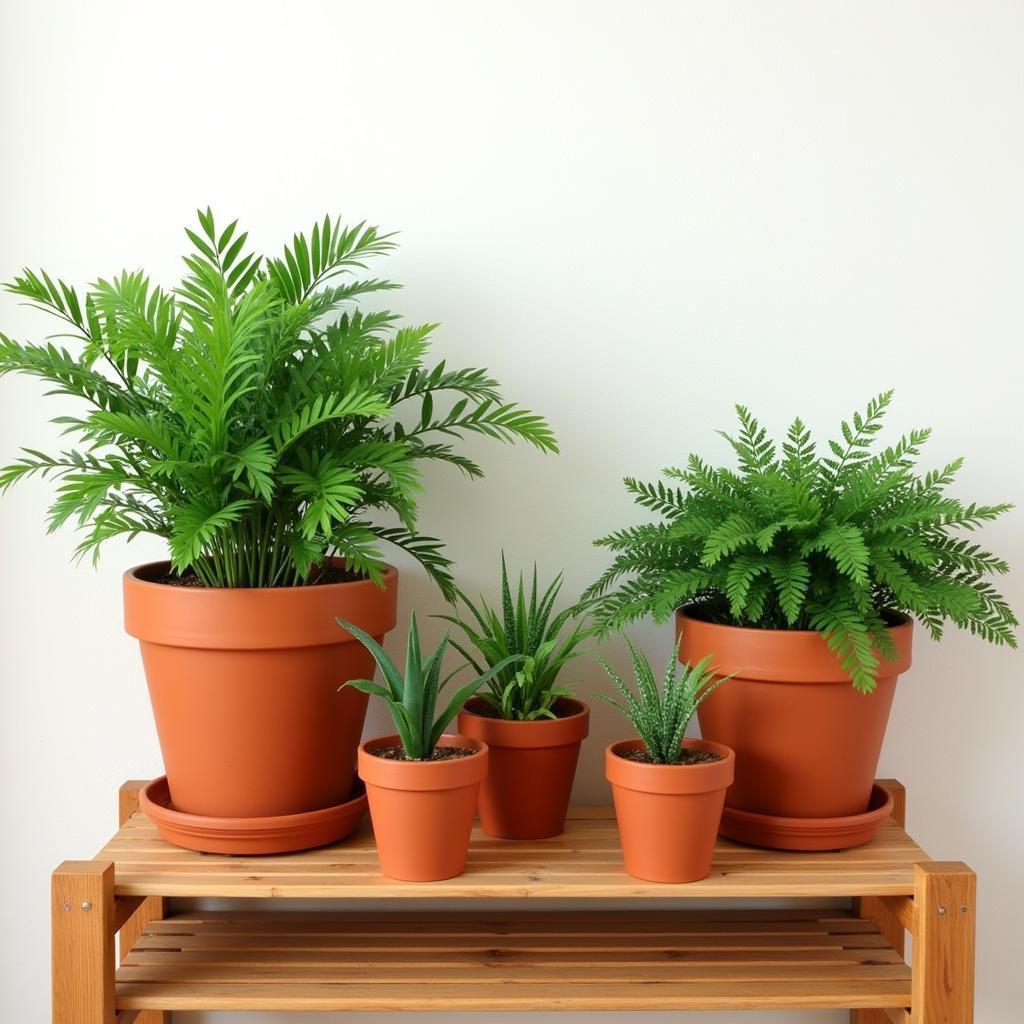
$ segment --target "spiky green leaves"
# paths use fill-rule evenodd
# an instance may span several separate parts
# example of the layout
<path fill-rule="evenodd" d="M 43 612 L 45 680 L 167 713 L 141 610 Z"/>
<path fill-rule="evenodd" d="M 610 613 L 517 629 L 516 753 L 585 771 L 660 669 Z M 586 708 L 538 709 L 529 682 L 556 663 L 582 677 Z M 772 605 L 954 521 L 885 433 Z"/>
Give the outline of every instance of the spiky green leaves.
<path fill-rule="evenodd" d="M 199 212 L 197 230 L 187 230 L 186 276 L 171 293 L 154 287 L 140 271 L 98 281 L 83 295 L 44 272 L 25 271 L 5 288 L 61 320 L 62 331 L 80 347 L 76 354 L 52 344 L 24 345 L 0 335 L 0 375 L 18 370 L 48 381 L 58 393 L 83 399 L 93 411 L 57 419 L 82 447 L 53 457 L 31 450 L 0 472 L 0 490 L 33 473 L 60 481 L 49 525 L 73 522 L 86 532 L 78 551 L 95 555 L 110 537 L 152 533 L 167 539 L 175 567 L 213 586 L 277 586 L 303 583 L 329 555 L 341 556 L 349 568 L 380 581 L 384 565 L 380 541 L 395 542 L 418 558 L 450 599 L 453 595 L 451 573 L 439 541 L 417 534 L 416 503 L 423 461 L 445 461 L 475 478 L 481 467 L 457 450 L 456 442 L 470 432 L 556 451 L 555 441 L 544 419 L 502 400 L 498 383 L 484 370 L 425 365 L 434 324 L 399 328 L 395 314 L 341 309 L 358 296 L 396 287 L 385 280 L 353 277 L 370 258 L 389 252 L 395 244 L 375 228 L 325 218 L 308 236 L 297 234 L 280 259 L 266 259 L 246 249 L 247 236 L 235 222 L 219 229 L 209 209 Z M 378 527 L 377 513 L 397 518 L 401 527 Z"/>
<path fill-rule="evenodd" d="M 678 646 L 668 662 L 660 689 L 648 660 L 627 640 L 634 674 L 634 687 L 628 686 L 603 658 L 597 658 L 620 694 L 621 700 L 601 693 L 600 697 L 615 707 L 632 723 L 653 761 L 659 764 L 675 764 L 679 762 L 681 743 L 687 727 L 703 700 L 729 677 L 715 679 L 709 668 L 711 655 L 695 665 L 678 665 Z"/>
<path fill-rule="evenodd" d="M 1017 619 L 987 577 L 1008 572 L 1006 563 L 956 533 L 975 530 L 1011 506 L 966 504 L 946 494 L 963 460 L 917 476 L 914 467 L 930 431 L 915 429 L 882 451 L 876 445 L 892 395 L 885 391 L 840 427 L 841 440 L 829 441 L 827 455 L 820 457 L 807 427 L 797 418 L 789 429 L 780 450 L 746 408 L 737 407 L 741 428 L 736 436 L 726 435 L 739 463 L 739 471 L 711 467 L 692 454 L 685 470 L 667 469 L 665 475 L 683 487 L 625 481 L 638 504 L 659 514 L 663 521 L 618 530 L 596 542 L 614 552 L 612 565 L 587 593 L 598 600 L 596 617 L 605 631 L 649 614 L 663 620 L 681 605 L 697 601 L 714 621 L 755 628 L 820 630 L 859 690 L 873 690 L 880 659 L 893 649 L 882 612 L 890 608 L 916 616 L 938 639 L 947 620 L 995 643 L 1016 646 Z"/>
<path fill-rule="evenodd" d="M 475 604 L 461 590 L 455 593 L 469 615 L 440 616 L 463 631 L 467 644 L 452 640 L 452 644 L 479 674 L 483 666 L 509 665 L 490 679 L 488 691 L 481 695 L 503 719 L 526 720 L 556 717 L 552 709 L 559 696 L 569 696 L 569 690 L 557 686 L 557 679 L 568 662 L 579 655 L 581 643 L 592 634 L 577 611 L 571 607 L 554 614 L 554 606 L 564 581 L 560 572 L 543 592 L 539 591 L 537 569 L 534 565 L 528 599 L 522 572 L 514 595 L 509 581 L 505 558 L 502 554 L 500 615 L 482 596 Z"/>
<path fill-rule="evenodd" d="M 436 649 L 428 655 L 423 654 L 415 613 L 413 613 L 408 636 L 405 670 L 401 672 L 380 645 L 362 629 L 342 619 L 337 622 L 360 641 L 372 655 L 381 672 L 383 683 L 363 679 L 351 680 L 343 684 L 381 698 L 388 708 L 408 760 L 429 760 L 446 728 L 467 700 L 492 677 L 517 659 L 512 656 L 462 686 L 452 696 L 440 714 L 437 707 L 442 691 L 455 673 L 441 679 L 444 658 L 449 640 L 447 634 Z"/>

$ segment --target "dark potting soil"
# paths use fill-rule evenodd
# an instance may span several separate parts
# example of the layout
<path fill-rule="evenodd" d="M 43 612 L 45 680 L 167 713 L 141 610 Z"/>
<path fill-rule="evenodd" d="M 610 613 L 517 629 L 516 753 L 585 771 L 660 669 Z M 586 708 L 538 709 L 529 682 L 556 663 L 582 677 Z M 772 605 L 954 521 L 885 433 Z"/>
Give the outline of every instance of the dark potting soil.
<path fill-rule="evenodd" d="M 674 764 L 681 765 L 695 765 L 715 762 L 723 759 L 723 755 L 703 750 L 683 749 L 680 753 L 679 760 Z M 655 761 L 647 750 L 635 749 L 619 755 L 625 759 L 642 764 L 661 764 Z"/>
<path fill-rule="evenodd" d="M 313 578 L 303 585 L 313 586 L 362 581 L 367 578 L 362 574 L 341 568 L 332 563 L 325 563 Z M 193 573 L 189 572 L 183 575 L 175 573 L 163 573 L 148 577 L 148 581 L 170 586 L 203 588 L 205 584 Z"/>
<path fill-rule="evenodd" d="M 375 756 L 390 760 L 426 763 L 426 761 L 441 761 L 454 760 L 470 756 L 478 751 L 472 749 L 452 746 L 436 746 L 429 759 L 412 759 L 407 757 L 404 748 L 399 745 L 374 749 L 373 752 Z"/>

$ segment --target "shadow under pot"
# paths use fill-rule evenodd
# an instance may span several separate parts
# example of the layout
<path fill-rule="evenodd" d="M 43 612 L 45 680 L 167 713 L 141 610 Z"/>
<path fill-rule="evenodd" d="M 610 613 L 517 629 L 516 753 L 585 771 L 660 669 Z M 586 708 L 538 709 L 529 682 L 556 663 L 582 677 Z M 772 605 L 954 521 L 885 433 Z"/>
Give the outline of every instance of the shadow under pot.
<path fill-rule="evenodd" d="M 736 778 L 725 799 L 729 808 L 762 815 L 798 818 L 838 818 L 863 814 L 868 808 L 898 676 L 910 667 L 912 622 L 907 616 L 891 614 L 890 634 L 897 653 L 891 662 L 881 657 L 876 689 L 868 694 L 857 691 L 823 637 L 815 631 L 750 629 L 709 623 L 699 618 L 691 607 L 677 612 L 680 661 L 694 664 L 710 654 L 715 673 L 733 677 L 713 691 L 697 710 L 701 735 L 730 746 L 737 756 Z"/>
<path fill-rule="evenodd" d="M 388 567 L 382 588 L 369 580 L 274 588 L 212 588 L 169 584 L 167 562 L 136 567 L 123 576 L 125 630 L 139 642 L 174 811 L 217 818 L 269 818 L 332 808 L 350 799 L 355 779 L 356 758 L 368 696 L 342 684 L 348 679 L 373 677 L 374 663 L 370 652 L 335 622 L 342 615 L 379 640 L 395 625 L 399 572 Z"/>
<path fill-rule="evenodd" d="M 485 742 L 489 750 L 488 774 L 481 786 L 479 804 L 481 826 L 486 833 L 499 838 L 521 840 L 550 838 L 563 832 L 581 744 L 589 732 L 590 711 L 586 704 L 573 698 L 559 698 L 553 707 L 556 717 L 525 721 L 496 718 L 487 701 L 472 697 L 457 718 L 460 734 Z"/>
<path fill-rule="evenodd" d="M 614 805 L 627 874 L 643 880 L 666 883 L 686 883 L 704 878 L 709 874 L 726 792 L 734 777 L 735 755 L 728 747 L 705 740 L 685 739 L 682 748 L 718 755 L 718 759 L 699 763 L 667 765 L 646 763 L 631 759 L 630 755 L 647 750 L 641 739 L 637 738 L 614 743 L 606 748 L 606 776 L 612 787 Z"/>
<path fill-rule="evenodd" d="M 463 736 L 443 734 L 437 748 L 453 747 L 470 753 L 446 759 L 419 761 L 383 755 L 402 749 L 398 735 L 382 737 L 361 744 L 358 754 L 358 773 L 365 785 L 381 871 L 390 878 L 413 882 L 439 881 L 460 875 L 465 867 L 480 785 L 488 771 L 488 750 L 486 744 Z"/>

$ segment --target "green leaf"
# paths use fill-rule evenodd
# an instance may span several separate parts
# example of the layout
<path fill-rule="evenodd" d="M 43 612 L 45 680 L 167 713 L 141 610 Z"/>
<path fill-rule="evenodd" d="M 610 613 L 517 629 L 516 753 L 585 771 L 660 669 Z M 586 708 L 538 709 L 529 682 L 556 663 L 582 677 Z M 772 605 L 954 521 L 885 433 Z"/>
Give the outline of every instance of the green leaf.
<path fill-rule="evenodd" d="M 4 288 L 56 321 L 62 342 L 23 343 L 0 334 L 0 376 L 22 372 L 47 382 L 51 393 L 75 397 L 87 410 L 57 417 L 59 427 L 72 438 L 70 451 L 15 460 L 0 475 L 0 488 L 34 475 L 54 480 L 58 489 L 47 524 L 71 524 L 83 532 L 78 550 L 96 557 L 108 539 L 149 534 L 167 540 L 179 571 L 192 570 L 207 587 L 302 586 L 328 554 L 340 556 L 349 570 L 383 583 L 382 542 L 391 541 L 411 551 L 450 597 L 454 581 L 440 542 L 417 532 L 417 506 L 425 460 L 447 463 L 474 478 L 483 472 L 461 443 L 468 433 L 555 450 L 553 435 L 542 418 L 503 398 L 500 385 L 485 369 L 426 365 L 437 324 L 402 325 L 396 313 L 356 309 L 360 298 L 398 286 L 364 272 L 370 260 L 393 250 L 394 237 L 366 224 L 324 218 L 270 261 L 247 248 L 248 236 L 236 220 L 220 227 L 208 206 L 187 229 L 183 276 L 177 286 L 164 291 L 141 270 L 122 271 L 81 289 L 43 270 L 24 270 Z"/>
<path fill-rule="evenodd" d="M 818 451 L 809 429 L 796 417 L 778 446 L 745 406 L 736 407 L 741 427 L 735 436 L 727 435 L 737 466 L 712 466 L 694 453 L 685 458 L 685 468 L 663 471 L 670 484 L 625 482 L 640 508 L 661 518 L 610 532 L 595 542 L 610 552 L 610 564 L 583 595 L 591 603 L 598 633 L 603 636 L 647 615 L 662 622 L 683 605 L 697 603 L 701 617 L 713 623 L 771 630 L 815 628 L 823 634 L 856 687 L 872 689 L 878 654 L 892 648 L 885 615 L 892 609 L 916 616 L 937 639 L 947 621 L 996 643 L 1016 641 L 1016 619 L 1003 597 L 992 588 L 989 577 L 1007 572 L 1007 562 L 962 536 L 1008 511 L 1008 505 L 967 503 L 946 494 L 963 460 L 954 459 L 941 468 L 919 472 L 916 467 L 930 430 L 914 428 L 884 447 L 880 433 L 893 393 L 885 390 L 840 426 L 839 437 Z M 639 686 L 646 677 L 635 666 Z"/>

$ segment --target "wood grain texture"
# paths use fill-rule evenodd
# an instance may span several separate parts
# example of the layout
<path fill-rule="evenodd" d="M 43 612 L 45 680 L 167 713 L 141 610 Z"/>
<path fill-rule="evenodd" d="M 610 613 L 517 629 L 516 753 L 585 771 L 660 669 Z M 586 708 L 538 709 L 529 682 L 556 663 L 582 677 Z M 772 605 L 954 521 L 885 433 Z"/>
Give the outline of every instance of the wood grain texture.
<path fill-rule="evenodd" d="M 970 1024 L 973 1020 L 974 990 L 974 946 L 976 911 L 976 881 L 974 873 L 964 864 L 957 862 L 934 862 L 918 865 L 915 897 L 917 926 L 913 944 L 913 983 L 911 1003 L 911 1024 Z"/>
<path fill-rule="evenodd" d="M 711 874 L 705 880 L 679 885 L 648 883 L 626 876 L 612 808 L 573 808 L 564 835 L 552 839 L 509 843 L 474 830 L 466 873 L 444 882 L 411 885 L 387 879 L 380 874 L 372 836 L 365 822 L 353 837 L 334 846 L 288 855 L 241 857 L 199 854 L 163 843 L 149 819 L 134 812 L 98 856 L 116 862 L 116 889 L 119 896 L 350 898 L 658 898 L 846 897 L 864 895 L 911 895 L 914 889 L 914 865 L 928 858 L 895 821 L 886 821 L 871 844 L 843 852 L 791 853 L 746 847 L 723 839 L 718 842 Z"/>
<path fill-rule="evenodd" d="M 347 914 L 214 913 L 181 915 L 149 926 L 118 972 L 117 999 L 120 1008 L 358 1011 L 389 1010 L 592 1010 L 906 1007 L 910 999 L 910 970 L 869 923 L 836 910 L 704 911 L 695 913 L 593 912 L 498 915 L 485 913 Z"/>
<path fill-rule="evenodd" d="M 53 872 L 51 883 L 52 916 L 51 920 L 52 1024 L 114 1024 L 114 870 L 112 864 L 95 861 L 66 861 Z"/>
<path fill-rule="evenodd" d="M 165 911 L 165 901 L 162 896 L 151 896 L 147 898 L 118 896 L 117 921 L 119 958 L 122 962 L 145 927 L 151 922 L 163 918 Z M 139 809 L 139 792 L 146 783 L 140 780 L 126 781 L 120 788 L 118 794 L 118 822 L 123 826 Z M 143 1011 L 135 1017 L 133 1024 L 171 1024 L 170 1015 L 157 1011 Z M 122 921 L 122 903 L 124 907 Z M 118 1024 L 123 1024 L 119 1018 Z"/>
<path fill-rule="evenodd" d="M 873 922 L 894 950 L 902 955 L 905 950 L 905 920 L 896 912 L 895 901 L 901 901 L 898 909 L 904 909 L 908 915 L 912 915 L 913 903 L 908 896 L 867 896 L 853 899 L 854 913 Z M 892 779 L 878 779 L 877 783 L 887 789 L 893 795 L 893 809 L 890 818 L 898 827 L 906 829 L 906 791 L 902 783 Z M 889 1024 L 890 1019 L 885 1011 L 878 1009 L 855 1009 L 850 1012 L 850 1024 Z M 906 903 L 907 909 L 901 905 Z"/>

